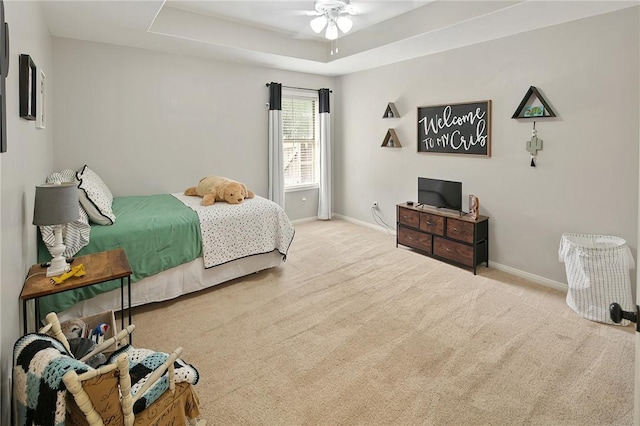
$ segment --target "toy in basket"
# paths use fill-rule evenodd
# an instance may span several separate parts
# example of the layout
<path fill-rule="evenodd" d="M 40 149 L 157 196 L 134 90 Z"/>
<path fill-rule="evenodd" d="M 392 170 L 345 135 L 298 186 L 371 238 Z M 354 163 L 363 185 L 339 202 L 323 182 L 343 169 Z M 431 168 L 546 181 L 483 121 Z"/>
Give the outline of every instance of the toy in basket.
<path fill-rule="evenodd" d="M 87 325 L 85 322 L 80 319 L 72 319 L 61 323 L 61 330 L 68 340 L 75 338 L 80 338 L 85 337 Z"/>
<path fill-rule="evenodd" d="M 102 322 L 97 325 L 93 330 L 91 334 L 91 338 L 96 344 L 100 344 L 104 341 L 104 337 L 106 333 L 109 329 L 111 327 L 106 323 Z"/>
<path fill-rule="evenodd" d="M 118 332 L 113 310 L 100 313 L 84 317 L 67 320 L 60 324 L 63 333 L 68 340 L 76 338 L 80 338 L 88 340 L 95 344 L 99 344 L 115 336 Z M 118 344 L 113 347 L 106 349 L 105 353 L 109 354 L 118 348 Z"/>

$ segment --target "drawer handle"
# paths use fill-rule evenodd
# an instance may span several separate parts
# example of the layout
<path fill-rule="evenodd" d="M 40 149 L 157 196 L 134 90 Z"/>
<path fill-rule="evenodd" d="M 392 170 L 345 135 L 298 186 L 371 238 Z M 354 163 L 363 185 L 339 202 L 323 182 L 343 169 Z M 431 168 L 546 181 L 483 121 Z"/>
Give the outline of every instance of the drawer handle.
<path fill-rule="evenodd" d="M 454 227 L 453 228 L 454 231 L 458 231 L 458 228 Z"/>
<path fill-rule="evenodd" d="M 425 223 L 428 225 L 432 225 L 432 222 L 428 221 Z"/>
<path fill-rule="evenodd" d="M 451 252 L 451 249 L 447 248 L 445 248 L 447 252 Z"/>

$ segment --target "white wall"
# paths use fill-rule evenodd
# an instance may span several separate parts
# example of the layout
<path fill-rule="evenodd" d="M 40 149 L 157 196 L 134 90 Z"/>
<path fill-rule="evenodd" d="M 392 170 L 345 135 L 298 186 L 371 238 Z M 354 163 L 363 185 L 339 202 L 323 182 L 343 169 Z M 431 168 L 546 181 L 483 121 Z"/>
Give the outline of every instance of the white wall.
<path fill-rule="evenodd" d="M 332 87 L 332 78 L 253 67 L 112 45 L 59 38 L 53 38 L 54 70 L 57 77 L 54 87 L 54 107 L 56 114 L 55 142 L 57 148 L 54 159 L 54 167 L 77 169 L 86 163 L 98 173 L 116 196 L 176 192 L 197 184 L 201 177 L 208 175 L 222 175 L 241 181 L 261 196 L 267 196 L 268 180 L 268 107 L 268 89 L 265 84 L 273 80 L 289 86 L 311 88 Z M 295 218 L 315 215 L 308 202 L 303 209 L 295 195 L 288 195 L 287 200 L 292 196 L 292 209 L 286 209 Z"/>
<path fill-rule="evenodd" d="M 372 201 L 378 201 L 387 223 L 395 223 L 395 204 L 417 198 L 417 176 L 463 181 L 463 203 L 471 193 L 480 197 L 481 214 L 490 216 L 490 261 L 554 281 L 566 284 L 565 268 L 558 261 L 557 251 L 562 232 L 574 232 L 617 235 L 626 239 L 636 255 L 638 221 L 639 59 L 639 10 L 635 8 L 609 14 L 340 77 L 336 87 L 340 101 L 334 151 L 336 188 L 333 208 L 337 213 L 371 223 L 370 208 Z M 455 155 L 417 153 L 417 106 L 492 99 L 492 154 L 490 158 Z M 539 88 L 558 115 L 557 119 L 538 120 L 536 126 L 544 145 L 538 157 L 537 168 L 532 168 L 524 143 L 531 137 L 532 122 L 510 118 L 531 84 Z M 400 149 L 379 148 L 389 126 L 395 128 L 404 148 Z M 381 118 L 388 101 L 395 102 L 401 116 L 399 120 L 386 120 Z"/>
<path fill-rule="evenodd" d="M 28 121 L 19 117 L 18 76 L 18 58 L 21 53 L 30 54 L 38 68 L 46 72 L 48 85 L 54 81 L 51 63 L 51 38 L 38 2 L 4 1 L 5 19 L 9 25 L 10 37 L 10 69 L 6 81 L 7 135 L 8 145 L 7 152 L 0 154 L 0 193 L 1 203 L 0 232 L 1 238 L 0 259 L 0 297 L 2 308 L 0 313 L 1 381 L 2 408 L 0 418 L 0 424 L 8 425 L 10 413 L 10 382 L 13 344 L 22 333 L 21 320 L 21 304 L 19 298 L 24 279 L 29 268 L 36 260 L 36 228 L 32 225 L 33 201 L 36 184 L 43 182 L 52 166 L 53 151 L 52 142 L 53 114 L 49 114 L 49 121 L 46 129 L 35 129 L 34 121 Z M 52 112 L 49 95 L 47 111 Z"/>

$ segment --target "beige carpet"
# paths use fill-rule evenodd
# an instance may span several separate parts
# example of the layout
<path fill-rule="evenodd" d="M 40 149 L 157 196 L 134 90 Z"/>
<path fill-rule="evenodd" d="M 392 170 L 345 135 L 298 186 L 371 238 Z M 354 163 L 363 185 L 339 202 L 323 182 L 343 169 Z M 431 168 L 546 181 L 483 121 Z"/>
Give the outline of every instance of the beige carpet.
<path fill-rule="evenodd" d="M 197 367 L 202 379 L 196 387 L 208 425 L 350 425 L 628 425 L 633 422 L 634 328 L 605 325 L 580 318 L 564 303 L 565 294 L 483 266 L 475 277 L 472 272 L 433 260 L 405 248 L 395 248 L 395 237 L 341 220 L 298 224 L 287 262 L 281 267 L 173 301 L 138 308 L 134 312 L 135 346 L 167 351 L 183 345 L 183 358 Z"/>

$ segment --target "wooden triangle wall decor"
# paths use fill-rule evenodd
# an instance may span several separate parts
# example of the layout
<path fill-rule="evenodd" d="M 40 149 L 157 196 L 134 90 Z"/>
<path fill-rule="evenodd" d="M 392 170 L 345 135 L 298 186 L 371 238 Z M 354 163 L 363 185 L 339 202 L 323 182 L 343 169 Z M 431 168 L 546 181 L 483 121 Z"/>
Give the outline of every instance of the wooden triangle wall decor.
<path fill-rule="evenodd" d="M 389 102 L 386 108 L 384 113 L 383 118 L 400 118 L 398 111 L 393 102 Z"/>
<path fill-rule="evenodd" d="M 401 148 L 402 146 L 394 129 L 390 128 L 387 133 L 381 146 L 384 147 L 390 147 Z"/>
<path fill-rule="evenodd" d="M 552 109 L 536 87 L 531 86 L 518 106 L 511 119 L 526 118 L 541 118 L 556 117 L 556 115 Z M 532 96 L 535 96 L 543 106 L 542 114 L 536 112 L 535 107 L 525 108 L 525 107 Z"/>

